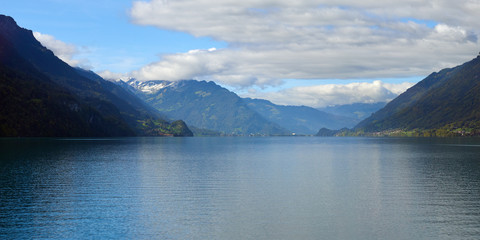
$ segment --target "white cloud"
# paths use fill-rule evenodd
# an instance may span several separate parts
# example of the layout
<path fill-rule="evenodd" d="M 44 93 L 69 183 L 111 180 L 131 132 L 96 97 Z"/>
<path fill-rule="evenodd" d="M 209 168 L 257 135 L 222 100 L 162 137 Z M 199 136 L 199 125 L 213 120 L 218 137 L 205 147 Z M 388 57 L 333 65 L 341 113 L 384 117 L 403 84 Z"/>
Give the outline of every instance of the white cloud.
<path fill-rule="evenodd" d="M 304 87 L 294 87 L 276 92 L 266 93 L 259 93 L 255 91 L 250 91 L 241 97 L 261 98 L 269 100 L 277 104 L 284 105 L 302 105 L 316 107 L 318 108 L 333 105 L 339 105 L 355 103 L 369 103 L 389 101 L 396 97 L 407 89 L 413 85 L 413 83 L 406 82 L 398 84 L 390 84 L 377 80 L 370 83 L 365 82 L 361 83 L 339 84 L 329 84 Z"/>
<path fill-rule="evenodd" d="M 56 56 L 71 66 L 77 67 L 81 67 L 87 69 L 91 68 L 89 61 L 85 59 L 78 59 L 76 58 L 81 52 L 77 46 L 70 44 L 64 42 L 57 39 L 53 36 L 47 34 L 43 34 L 38 32 L 34 32 L 33 34 L 36 39 L 45 47 L 52 51 Z"/>
<path fill-rule="evenodd" d="M 199 50 L 182 53 L 163 55 L 161 59 L 132 73 L 136 78 L 173 80 L 184 79 L 206 79 L 233 86 L 256 86 L 277 85 L 284 79 L 337 79 L 401 77 L 425 75 L 443 68 L 457 65 L 474 57 L 480 48 L 477 37 L 480 27 L 478 16 L 480 9 L 480 2 L 471 0 L 449 1 L 445 0 L 419 1 L 410 0 L 362 1 L 345 0 L 336 2 L 311 0 L 290 1 L 284 0 L 247 0 L 243 1 L 225 0 L 220 2 L 211 0 L 186 0 L 180 1 L 153 0 L 149 1 L 135 1 L 130 11 L 131 18 L 134 23 L 189 33 L 198 37 L 206 36 L 229 44 L 227 48 L 215 51 Z"/>
<path fill-rule="evenodd" d="M 150 64 L 131 74 L 138 79 L 152 80 L 155 79 L 176 80 L 187 79 L 206 74 L 213 74 L 218 71 L 220 71 L 225 68 L 220 61 L 215 61 L 215 58 L 212 59 L 211 55 L 208 53 L 216 51 L 213 49 L 208 50 L 192 50 L 186 53 L 164 55 L 162 61 Z"/>
<path fill-rule="evenodd" d="M 174 81 L 178 80 L 193 79 L 204 80 L 202 79 L 214 80 L 219 83 L 231 86 L 240 87 L 246 87 L 254 85 L 260 86 L 269 85 L 276 85 L 282 82 L 278 78 L 274 80 L 273 69 L 263 74 L 264 69 L 271 67 L 276 68 L 278 63 L 274 65 L 270 64 L 271 60 L 265 59 L 263 55 L 250 51 L 224 50 L 208 49 L 210 50 L 192 50 L 186 53 L 163 55 L 161 60 L 143 67 L 137 71 L 133 71 L 130 75 L 135 78 L 141 80 L 169 80 Z"/>
<path fill-rule="evenodd" d="M 103 70 L 105 71 L 97 72 L 98 75 L 107 80 L 115 81 L 117 80 L 121 80 L 128 81 L 129 77 L 129 74 L 121 73 L 115 73 L 107 70 Z"/>

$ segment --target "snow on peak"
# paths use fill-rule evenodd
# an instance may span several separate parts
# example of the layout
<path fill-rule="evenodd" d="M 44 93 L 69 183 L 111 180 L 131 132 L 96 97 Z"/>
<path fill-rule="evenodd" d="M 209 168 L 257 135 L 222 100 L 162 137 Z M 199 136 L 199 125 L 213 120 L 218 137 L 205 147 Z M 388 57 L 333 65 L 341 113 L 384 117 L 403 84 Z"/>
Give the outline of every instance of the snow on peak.
<path fill-rule="evenodd" d="M 164 81 L 139 81 L 134 79 L 130 79 L 127 83 L 131 86 L 139 90 L 144 93 L 148 94 L 152 94 L 157 92 L 164 88 L 169 87 L 174 85 L 174 82 Z"/>

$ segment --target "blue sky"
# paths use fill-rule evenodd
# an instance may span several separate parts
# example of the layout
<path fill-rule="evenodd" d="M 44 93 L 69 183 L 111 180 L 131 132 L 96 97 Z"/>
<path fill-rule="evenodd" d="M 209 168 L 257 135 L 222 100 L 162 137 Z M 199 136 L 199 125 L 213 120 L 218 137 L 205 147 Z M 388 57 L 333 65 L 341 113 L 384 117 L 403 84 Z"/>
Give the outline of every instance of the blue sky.
<path fill-rule="evenodd" d="M 127 13 L 133 2 L 129 0 L 101 0 L 97 1 L 83 0 L 16 0 L 2 3 L 2 14 L 12 16 L 20 26 L 45 34 L 53 35 L 55 38 L 83 49 L 82 57 L 87 57 L 95 71 L 108 70 L 115 72 L 129 72 L 154 61 L 158 61 L 159 55 L 167 53 L 186 52 L 192 49 L 206 49 L 214 47 L 219 48 L 226 47 L 225 43 L 213 41 L 211 38 L 205 37 L 196 38 L 189 34 L 170 30 L 164 30 L 150 26 L 138 26 L 131 23 Z"/>
<path fill-rule="evenodd" d="M 478 38 L 480 23 L 478 16 L 480 1 L 462 0 L 453 2 L 445 0 L 425 1 L 402 0 L 364 1 L 343 0 L 331 1 L 243 0 L 185 0 L 181 1 L 157 0 L 142 1 L 120 0 L 16 0 L 2 2 L 1 14 L 12 16 L 20 26 L 34 31 L 40 42 L 69 64 L 91 69 L 106 78 L 133 77 L 140 80 L 174 80 L 188 79 L 211 80 L 236 92 L 242 96 L 267 99 L 279 104 L 321 107 L 327 105 L 367 102 L 388 101 L 432 72 L 447 67 L 452 67 L 474 58 L 480 49 Z"/>

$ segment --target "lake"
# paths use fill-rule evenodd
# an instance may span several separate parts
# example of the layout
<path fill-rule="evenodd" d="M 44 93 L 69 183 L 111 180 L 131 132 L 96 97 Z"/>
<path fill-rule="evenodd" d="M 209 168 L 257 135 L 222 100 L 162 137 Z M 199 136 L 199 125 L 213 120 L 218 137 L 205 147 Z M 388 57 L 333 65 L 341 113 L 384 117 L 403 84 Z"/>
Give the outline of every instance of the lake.
<path fill-rule="evenodd" d="M 123 138 L 101 139 L 0 139 L 0 239 L 437 239 L 480 239 L 480 138 L 335 138 L 301 137 L 196 137 L 192 138 Z"/>

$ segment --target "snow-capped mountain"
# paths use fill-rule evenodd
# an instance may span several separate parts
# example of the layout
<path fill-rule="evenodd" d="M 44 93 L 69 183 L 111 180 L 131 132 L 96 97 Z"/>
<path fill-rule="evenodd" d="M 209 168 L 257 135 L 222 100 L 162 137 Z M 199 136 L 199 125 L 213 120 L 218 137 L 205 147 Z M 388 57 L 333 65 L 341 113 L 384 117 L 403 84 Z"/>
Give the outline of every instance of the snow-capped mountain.
<path fill-rule="evenodd" d="M 126 83 L 137 90 L 142 92 L 146 94 L 153 94 L 164 88 L 174 86 L 177 82 L 158 80 L 146 81 L 142 81 L 132 78 L 127 81 L 125 81 Z"/>

